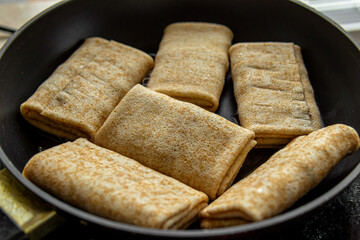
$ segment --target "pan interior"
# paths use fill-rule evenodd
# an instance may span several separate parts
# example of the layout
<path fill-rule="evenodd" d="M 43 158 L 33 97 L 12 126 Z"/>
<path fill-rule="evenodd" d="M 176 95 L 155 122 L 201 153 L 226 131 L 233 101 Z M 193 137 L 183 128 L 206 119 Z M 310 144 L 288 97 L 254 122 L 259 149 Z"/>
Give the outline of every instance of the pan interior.
<path fill-rule="evenodd" d="M 118 41 L 140 49 L 149 53 L 156 53 L 165 27 L 171 23 L 181 21 L 198 21 L 219 23 L 228 26 L 234 33 L 233 43 L 242 42 L 276 41 L 293 42 L 301 46 L 304 59 L 315 94 L 324 125 L 342 123 L 352 126 L 360 133 L 360 113 L 358 104 L 360 88 L 360 54 L 357 45 L 352 42 L 348 35 L 326 18 L 295 2 L 278 0 L 269 1 L 265 0 L 222 1 L 208 0 L 188 0 L 170 1 L 166 0 L 146 1 L 134 0 L 116 1 L 106 0 L 102 1 L 88 0 L 85 5 L 83 1 L 66 1 L 51 8 L 30 21 L 11 37 L 0 52 L 0 157 L 5 166 L 28 188 L 62 210 L 81 218 L 115 229 L 161 236 L 209 236 L 233 234 L 240 234 L 276 226 L 284 222 L 301 216 L 299 208 L 304 212 L 311 211 L 341 191 L 360 172 L 360 168 L 356 166 L 360 156 L 359 152 L 347 158 L 335 167 L 320 185 L 299 201 L 287 212 L 277 217 L 262 222 L 226 229 L 216 229 L 205 232 L 201 230 L 169 231 L 150 230 L 124 224 L 112 222 L 74 208 L 43 192 L 22 177 L 21 172 L 29 158 L 40 151 L 64 142 L 63 141 L 32 127 L 20 117 L 19 107 L 54 70 L 61 63 L 88 37 L 97 36 Z M 238 123 L 237 109 L 233 94 L 231 74 L 228 73 L 219 108 L 216 113 L 233 122 Z M 238 179 L 247 175 L 277 150 L 271 149 L 254 149 L 250 153 L 238 176 Z"/>

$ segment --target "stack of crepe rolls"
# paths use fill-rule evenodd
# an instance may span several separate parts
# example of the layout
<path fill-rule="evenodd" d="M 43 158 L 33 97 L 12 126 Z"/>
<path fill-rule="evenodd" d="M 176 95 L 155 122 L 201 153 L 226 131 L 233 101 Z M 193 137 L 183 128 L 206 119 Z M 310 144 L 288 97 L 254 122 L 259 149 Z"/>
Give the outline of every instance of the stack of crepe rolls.
<path fill-rule="evenodd" d="M 257 143 L 256 147 L 281 147 L 285 145 L 297 136 L 308 134 L 313 131 L 321 128 L 321 119 L 319 111 L 314 98 L 314 94 L 301 54 L 300 47 L 291 43 L 267 42 L 263 43 L 240 43 L 233 45 L 230 49 L 231 68 L 233 80 L 235 97 L 238 105 L 238 113 L 241 126 L 254 131 L 256 135 L 255 139 Z"/>
<path fill-rule="evenodd" d="M 174 179 L 166 176 L 142 165 L 136 161 L 109 150 L 99 147 L 83 138 L 79 138 L 75 141 L 62 144 L 39 153 L 32 157 L 25 167 L 23 173 L 25 177 L 50 193 L 73 205 L 100 216 L 114 220 L 145 227 L 165 229 L 182 229 L 190 225 L 197 217 L 199 211 L 207 206 L 208 198 L 204 193 L 193 189 Z"/>
<path fill-rule="evenodd" d="M 271 158 L 249 175 L 235 184 L 221 196 L 213 202 L 200 213 L 202 228 L 224 227 L 248 222 L 259 221 L 279 214 L 288 208 L 300 198 L 319 183 L 339 161 L 347 155 L 356 151 L 359 147 L 359 137 L 356 131 L 351 127 L 341 124 L 335 124 L 313 132 L 306 136 L 301 136 L 295 139 L 284 148 L 275 153 Z"/>
<path fill-rule="evenodd" d="M 223 25 L 210 23 L 194 22 L 181 22 L 171 24 L 165 28 L 163 37 L 160 44 L 155 60 L 155 66 L 148 83 L 149 88 L 162 93 L 166 94 L 179 100 L 190 102 L 213 112 L 218 108 L 220 96 L 224 85 L 226 73 L 229 67 L 228 50 L 231 45 L 233 34 L 231 30 Z"/>
<path fill-rule="evenodd" d="M 86 41 L 73 53 L 68 60 L 59 66 L 53 73 L 36 91 L 28 100 L 21 105 L 21 113 L 26 120 L 33 125 L 45 131 L 63 138 L 72 140 L 79 137 L 92 138 L 111 112 L 126 93 L 136 84 L 141 82 L 143 78 L 153 66 L 153 59 L 148 55 L 141 51 L 114 41 L 110 41 L 100 38 L 95 37 L 84 40 Z"/>
<path fill-rule="evenodd" d="M 222 194 L 232 183 L 243 163 L 248 153 L 256 143 L 253 139 L 255 133 L 230 122 L 219 116 L 193 104 L 177 100 L 168 96 L 146 88 L 140 85 L 136 85 L 127 94 L 113 111 L 95 136 L 94 143 L 136 160 L 148 167 L 172 177 L 190 186 L 207 194 L 210 199 L 214 199 Z"/>

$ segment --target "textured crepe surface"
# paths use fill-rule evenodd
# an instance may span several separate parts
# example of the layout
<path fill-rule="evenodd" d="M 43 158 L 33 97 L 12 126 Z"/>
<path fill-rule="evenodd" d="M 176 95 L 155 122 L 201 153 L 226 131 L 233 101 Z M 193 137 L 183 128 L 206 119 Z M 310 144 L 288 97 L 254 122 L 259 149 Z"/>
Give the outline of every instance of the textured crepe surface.
<path fill-rule="evenodd" d="M 255 144 L 253 132 L 230 122 L 219 116 L 193 104 L 177 100 L 139 85 L 135 85 L 128 93 L 114 110 L 95 136 L 95 143 L 102 146 L 134 159 L 151 168 L 173 177 L 198 190 L 205 192 L 212 199 L 221 194 L 231 184 L 240 168 L 248 152 Z"/>
<path fill-rule="evenodd" d="M 296 201 L 319 183 L 339 161 L 347 155 L 356 151 L 359 147 L 359 137 L 354 129 L 348 126 L 341 124 L 335 124 L 313 132 L 306 136 L 301 136 L 295 139 L 284 148 L 276 153 L 267 161 L 248 176 L 236 183 L 223 194 L 200 213 L 200 216 L 209 220 L 216 219 L 225 220 L 240 219 L 251 221 L 259 221 L 279 214 L 292 205 Z"/>
<path fill-rule="evenodd" d="M 154 90 L 184 101 L 191 102 L 208 110 L 214 111 L 218 108 L 219 100 L 224 84 L 225 76 L 229 66 L 228 52 L 233 36 L 232 31 L 225 26 L 219 24 L 196 22 L 183 22 L 171 24 L 165 28 L 163 37 L 157 54 L 155 60 L 155 66 L 148 83 L 148 87 Z"/>
<path fill-rule="evenodd" d="M 24 176 L 42 188 L 69 203 L 90 212 L 113 220 L 154 228 L 180 228 L 188 226 L 197 216 L 198 212 L 207 205 L 208 197 L 202 192 L 195 190 L 176 180 L 146 167 L 136 161 L 109 150 L 99 147 L 83 138 L 79 138 L 75 141 L 65 143 L 39 153 L 28 162 L 23 172 Z"/>
<path fill-rule="evenodd" d="M 267 42 L 265 43 L 240 43 L 233 45 L 230 49 L 231 68 L 234 85 L 234 91 L 238 107 L 238 111 L 240 123 L 243 127 L 253 130 L 255 132 L 258 143 L 256 147 L 271 147 L 284 145 L 297 136 L 307 134 L 321 127 L 321 120 L 319 111 L 314 98 L 314 93 L 308 77 L 306 69 L 302 59 L 300 47 L 291 43 Z"/>
<path fill-rule="evenodd" d="M 85 40 L 78 50 L 73 53 L 68 60 L 59 66 L 53 73 L 20 108 L 23 117 L 35 126 L 43 130 L 67 139 L 75 139 L 78 137 L 92 138 L 110 113 L 127 91 L 136 84 L 141 82 L 143 77 L 153 66 L 153 59 L 148 55 L 141 51 L 114 41 L 109 41 L 101 38 L 94 37 Z"/>

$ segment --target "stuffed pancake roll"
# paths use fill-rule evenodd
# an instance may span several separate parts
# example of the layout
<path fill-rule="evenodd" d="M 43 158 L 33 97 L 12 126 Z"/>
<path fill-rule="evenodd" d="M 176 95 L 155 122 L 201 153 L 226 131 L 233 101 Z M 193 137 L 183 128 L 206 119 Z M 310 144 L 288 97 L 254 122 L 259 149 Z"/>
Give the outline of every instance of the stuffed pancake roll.
<path fill-rule="evenodd" d="M 176 180 L 166 176 L 142 165 L 136 161 L 109 150 L 99 147 L 83 138 L 79 138 L 75 141 L 62 144 L 39 153 L 32 157 L 25 167 L 23 173 L 25 177 L 46 191 L 70 204 L 94 214 L 113 220 L 145 227 L 165 229 L 182 229 L 190 225 L 197 217 L 199 211 L 207 205 L 208 197 L 202 192 L 195 190 Z"/>
<path fill-rule="evenodd" d="M 110 41 L 100 38 L 95 37 L 88 39 L 71 55 L 69 59 L 58 67 L 51 75 L 20 108 L 22 116 L 31 124 L 45 131 L 65 139 L 75 139 L 79 137 L 92 138 L 108 116 L 124 95 L 136 84 L 141 82 L 143 78 L 153 66 L 153 59 L 145 53 L 139 50 L 114 41 Z"/>
<path fill-rule="evenodd" d="M 314 92 L 309 80 L 307 72 L 301 54 L 300 47 L 292 43 L 268 42 L 264 43 L 240 43 L 233 45 L 230 49 L 231 69 L 234 86 L 234 92 L 238 107 L 238 114 L 241 126 L 249 129 L 255 132 L 257 144 L 256 147 L 265 148 L 276 148 L 283 147 L 294 138 L 300 135 L 305 135 L 322 127 L 320 113 L 316 104 L 314 96 Z"/>
<path fill-rule="evenodd" d="M 168 95 L 177 99 L 195 104 L 208 110 L 213 112 L 218 108 L 220 96 L 224 85 L 226 73 L 229 67 L 228 51 L 233 37 L 232 31 L 224 25 L 200 22 L 181 22 L 171 24 L 165 28 L 163 37 L 158 50 L 155 60 L 155 66 L 150 78 L 148 85 L 149 88 Z"/>
<path fill-rule="evenodd" d="M 278 215 L 288 208 L 320 182 L 339 161 L 349 154 L 354 153 L 359 147 L 359 137 L 356 131 L 351 127 L 341 124 L 335 124 L 313 132 L 306 136 L 301 136 L 295 139 L 284 148 L 275 153 L 273 156 L 249 175 L 236 183 L 221 196 L 200 212 L 200 216 L 203 220 L 202 227 L 204 228 L 221 227 L 249 222 L 258 221 Z"/>
<path fill-rule="evenodd" d="M 95 137 L 95 143 L 103 147 L 107 148 L 134 159 L 147 166 L 174 178 L 198 190 L 205 192 L 212 199 L 222 194 L 232 183 L 243 163 L 248 153 L 256 143 L 253 139 L 254 133 L 235 124 L 219 116 L 193 104 L 177 100 L 168 96 L 146 88 L 138 84 L 129 91 L 110 115 Z"/>

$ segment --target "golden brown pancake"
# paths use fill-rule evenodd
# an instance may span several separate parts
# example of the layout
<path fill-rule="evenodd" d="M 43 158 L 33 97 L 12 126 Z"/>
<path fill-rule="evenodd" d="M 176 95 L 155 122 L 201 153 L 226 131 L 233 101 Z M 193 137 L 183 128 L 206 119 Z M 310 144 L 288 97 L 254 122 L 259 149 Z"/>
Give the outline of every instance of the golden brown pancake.
<path fill-rule="evenodd" d="M 73 53 L 68 60 L 59 66 L 52 74 L 36 91 L 28 100 L 21 105 L 21 113 L 26 120 L 33 125 L 45 131 L 63 138 L 72 140 L 79 137 L 92 138 L 108 116 L 124 95 L 136 84 L 141 82 L 143 78 L 153 66 L 153 59 L 145 53 L 139 50 L 114 41 L 110 41 L 100 38 L 95 37 L 84 40 L 86 41 Z"/>
<path fill-rule="evenodd" d="M 255 144 L 253 132 L 230 122 L 220 116 L 206 110 L 193 104 L 177 100 L 168 96 L 146 88 L 139 84 L 130 90 L 113 111 L 95 136 L 95 143 L 101 146 L 112 150 L 136 160 L 148 167 L 172 177 L 200 191 L 205 192 L 212 200 L 222 194 L 232 183 L 243 163 L 248 153 Z"/>
<path fill-rule="evenodd" d="M 218 108 L 219 100 L 224 84 L 225 76 L 229 66 L 228 52 L 233 36 L 232 31 L 224 25 L 200 22 L 181 22 L 171 24 L 165 28 L 163 37 L 159 47 L 155 60 L 155 66 L 150 78 L 148 85 L 150 89 L 166 94 L 179 100 L 190 102 L 214 112 Z"/>
<path fill-rule="evenodd" d="M 32 157 L 25 167 L 23 173 L 25 177 L 46 191 L 75 206 L 97 215 L 117 221 L 133 224 L 145 227 L 165 229 L 173 229 L 186 228 L 196 219 L 199 211 L 207 205 L 208 197 L 202 192 L 195 190 L 180 182 L 155 171 L 142 165 L 136 161 L 109 150 L 99 147 L 83 138 L 79 138 L 75 141 L 62 144 L 39 153 Z"/>
<path fill-rule="evenodd" d="M 272 217 L 281 213 L 292 205 L 300 198 L 317 185 L 329 172 L 336 164 L 346 156 L 358 150 L 359 146 L 359 137 L 356 131 L 351 127 L 341 124 L 335 124 L 313 132 L 306 136 L 301 136 L 296 138 L 285 147 L 277 152 L 263 164 L 249 175 L 236 183 L 217 199 L 199 213 L 205 222 L 201 225 L 205 228 L 221 227 L 233 225 L 237 222 L 243 224 L 247 222 L 258 221 Z"/>
<path fill-rule="evenodd" d="M 255 132 L 257 143 L 256 147 L 280 147 L 285 145 L 297 136 L 308 134 L 313 131 L 321 128 L 321 119 L 319 111 L 315 101 L 313 89 L 310 83 L 306 69 L 302 59 L 300 47 L 291 43 L 266 42 L 264 43 L 240 43 L 233 45 L 230 49 L 231 68 L 234 86 L 234 91 L 238 107 L 238 113 L 241 126 L 249 129 Z"/>

